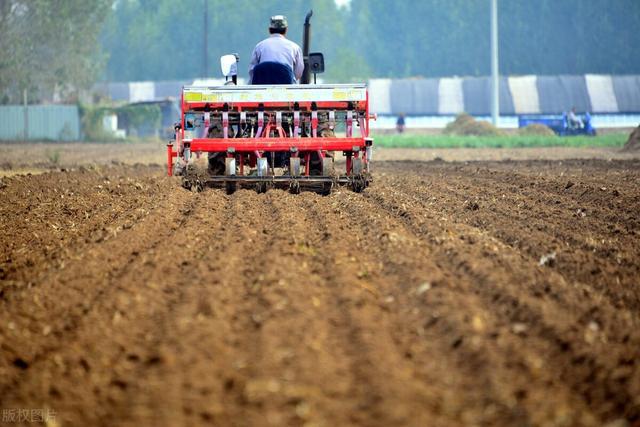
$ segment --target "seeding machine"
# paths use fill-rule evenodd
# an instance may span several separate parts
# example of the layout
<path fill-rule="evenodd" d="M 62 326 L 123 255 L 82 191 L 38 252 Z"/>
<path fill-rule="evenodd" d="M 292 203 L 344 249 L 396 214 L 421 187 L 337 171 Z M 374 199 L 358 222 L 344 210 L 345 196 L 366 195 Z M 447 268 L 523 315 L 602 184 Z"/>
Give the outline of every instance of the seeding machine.
<path fill-rule="evenodd" d="M 365 84 L 309 84 L 309 75 L 324 71 L 323 54 L 308 54 L 310 13 L 305 22 L 304 48 L 305 72 L 300 84 L 274 85 L 237 85 L 237 55 L 226 55 L 221 58 L 221 64 L 228 83 L 217 87 L 186 86 L 182 89 L 180 122 L 176 125 L 175 140 L 167 145 L 168 175 L 180 174 L 184 188 L 200 190 L 205 187 L 223 187 L 230 194 L 239 187 L 251 187 L 262 193 L 270 188 L 283 188 L 295 193 L 305 189 L 328 194 L 336 185 L 345 185 L 357 192 L 364 190 L 371 181 L 370 168 L 373 140 L 369 135 L 369 120 L 376 118 L 369 113 L 368 91 Z M 193 158 L 205 154 L 208 160 L 208 171 L 205 175 L 196 173 Z M 340 154 L 346 159 L 341 173 L 334 169 L 335 156 Z"/>

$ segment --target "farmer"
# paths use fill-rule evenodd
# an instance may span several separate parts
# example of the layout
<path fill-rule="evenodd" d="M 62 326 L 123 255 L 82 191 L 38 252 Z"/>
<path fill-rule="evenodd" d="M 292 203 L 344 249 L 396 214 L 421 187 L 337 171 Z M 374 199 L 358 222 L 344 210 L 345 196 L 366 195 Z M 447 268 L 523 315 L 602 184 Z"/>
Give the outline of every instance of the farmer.
<path fill-rule="evenodd" d="M 287 32 L 288 24 L 285 16 L 281 15 L 271 16 L 269 28 L 270 37 L 258 43 L 254 49 L 249 67 L 250 84 L 291 84 L 302 77 L 304 66 L 302 51 L 300 47 L 294 42 L 289 40 L 285 37 Z"/>
<path fill-rule="evenodd" d="M 581 119 L 577 116 L 575 106 L 574 108 L 573 106 L 568 115 L 569 127 L 573 129 L 579 129 L 583 127 L 583 123 Z"/>
<path fill-rule="evenodd" d="M 404 113 L 400 113 L 397 119 L 396 124 L 396 129 L 399 134 L 403 133 L 405 129 L 405 115 Z"/>

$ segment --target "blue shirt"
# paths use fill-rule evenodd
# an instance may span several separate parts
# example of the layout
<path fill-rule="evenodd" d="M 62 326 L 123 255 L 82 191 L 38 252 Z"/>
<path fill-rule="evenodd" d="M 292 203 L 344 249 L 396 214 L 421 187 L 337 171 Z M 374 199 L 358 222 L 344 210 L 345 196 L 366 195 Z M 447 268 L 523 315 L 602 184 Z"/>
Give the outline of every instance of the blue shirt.
<path fill-rule="evenodd" d="M 272 34 L 270 37 L 258 43 L 254 49 L 249 67 L 250 82 L 253 77 L 253 70 L 255 66 L 262 62 L 275 62 L 287 65 L 293 70 L 296 81 L 301 79 L 304 69 L 303 55 L 300 47 L 294 42 L 287 39 L 282 34 Z"/>

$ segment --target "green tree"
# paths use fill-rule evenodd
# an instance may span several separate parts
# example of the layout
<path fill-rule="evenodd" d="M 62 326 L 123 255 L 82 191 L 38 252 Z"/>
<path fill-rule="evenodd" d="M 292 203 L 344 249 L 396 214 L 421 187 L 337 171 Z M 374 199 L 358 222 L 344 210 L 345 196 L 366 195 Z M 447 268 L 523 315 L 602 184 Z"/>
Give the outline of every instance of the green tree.
<path fill-rule="evenodd" d="M 533 74 L 640 73 L 640 45 L 636 29 L 640 27 L 640 3 L 636 0 L 499 0 L 500 69 L 503 74 Z M 350 22 L 357 38 L 370 44 L 363 51 L 374 75 L 389 77 L 417 76 L 488 75 L 490 66 L 489 59 L 489 0 L 422 0 L 418 2 L 382 0 L 352 0 Z"/>
<path fill-rule="evenodd" d="M 339 83 L 362 82 L 367 80 L 372 74 L 371 70 L 363 55 L 356 49 L 352 48 L 337 48 L 331 56 L 332 61 L 325 67 L 326 74 L 320 76 L 327 82 Z"/>
<path fill-rule="evenodd" d="M 226 53 L 240 53 L 240 75 L 246 77 L 249 58 L 254 45 L 267 35 L 267 22 L 271 15 L 286 14 L 290 23 L 289 38 L 301 44 L 303 19 L 309 9 L 313 9 L 311 50 L 324 52 L 327 73 L 323 77 L 328 81 L 349 81 L 371 77 L 404 77 L 476 76 L 489 74 L 490 0 L 351 0 L 348 8 L 338 8 L 333 0 L 182 0 L 118 0 L 102 38 L 104 49 L 110 55 L 105 79 L 112 81 L 189 79 L 202 77 L 204 2 L 208 1 L 209 9 L 208 65 L 206 76 L 219 76 L 218 57 Z M 640 48 L 637 31 L 640 26 L 640 0 L 499 0 L 500 67 L 502 74 L 529 74 L 640 73 Z"/>
<path fill-rule="evenodd" d="M 102 25 L 110 11 L 112 0 L 1 0 L 0 5 L 0 84 L 0 91 L 5 102 L 19 102 L 23 91 L 28 91 L 30 96 L 34 100 L 42 96 L 50 96 L 55 90 L 65 96 L 73 96 L 78 89 L 89 87 L 95 81 L 104 59 L 100 52 L 98 38 Z"/>
<path fill-rule="evenodd" d="M 105 79 L 111 81 L 192 79 L 202 77 L 204 18 L 204 2 L 208 1 L 208 58 L 207 77 L 219 77 L 218 58 L 224 54 L 234 52 L 240 55 L 240 75 L 246 77 L 251 53 L 256 43 L 268 36 L 268 22 L 270 15 L 286 14 L 289 24 L 288 37 L 301 45 L 304 17 L 309 10 L 313 8 L 311 50 L 325 53 L 327 68 L 331 67 L 337 49 L 345 46 L 346 37 L 344 11 L 340 11 L 332 0 L 292 0 L 285 2 L 277 0 L 238 0 L 231 2 L 227 0 L 184 0 L 178 3 L 172 0 L 154 0 L 150 6 L 146 0 L 121 0 L 116 3 L 115 11 L 106 28 L 102 39 L 104 48 L 110 55 Z M 353 50 L 358 48 L 356 40 L 349 39 L 347 45 L 352 44 Z"/>

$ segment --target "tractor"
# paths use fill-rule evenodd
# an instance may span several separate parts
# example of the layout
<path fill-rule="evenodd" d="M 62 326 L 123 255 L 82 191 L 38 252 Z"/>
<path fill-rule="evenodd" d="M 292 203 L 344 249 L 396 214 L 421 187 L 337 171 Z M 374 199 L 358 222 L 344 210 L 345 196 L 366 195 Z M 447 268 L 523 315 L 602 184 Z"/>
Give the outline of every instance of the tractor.
<path fill-rule="evenodd" d="M 305 18 L 302 48 L 305 68 L 300 84 L 264 84 L 238 85 L 237 72 L 239 59 L 237 54 L 224 55 L 221 59 L 221 67 L 226 83 L 220 86 L 183 86 L 180 101 L 181 118 L 175 127 L 175 137 L 167 146 L 168 175 L 181 175 L 183 187 L 199 191 L 206 187 L 223 188 L 230 194 L 241 188 L 252 188 L 261 193 L 271 188 L 286 189 L 293 193 L 308 190 L 328 195 L 336 186 L 344 186 L 361 193 L 371 182 L 370 163 L 372 159 L 373 140 L 369 135 L 369 121 L 376 118 L 369 111 L 368 90 L 366 84 L 316 84 L 316 75 L 324 71 L 324 56 L 320 53 L 309 53 L 311 10 Z M 206 153 L 208 163 L 207 174 L 199 173 L 193 161 Z M 336 157 L 341 154 L 345 159 L 341 173 L 334 167 Z"/>

